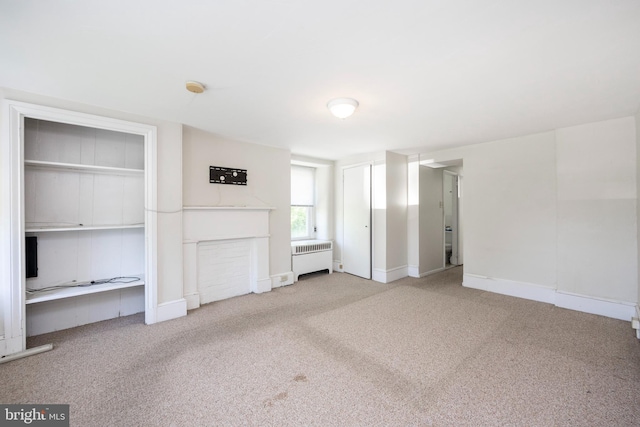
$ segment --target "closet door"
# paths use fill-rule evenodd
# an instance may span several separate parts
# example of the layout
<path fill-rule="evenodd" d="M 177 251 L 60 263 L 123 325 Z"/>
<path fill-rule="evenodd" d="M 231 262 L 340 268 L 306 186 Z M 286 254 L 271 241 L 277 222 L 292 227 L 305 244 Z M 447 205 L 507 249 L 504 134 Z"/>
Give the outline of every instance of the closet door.
<path fill-rule="evenodd" d="M 344 234 L 342 256 L 343 268 L 345 272 L 371 280 L 371 165 L 364 165 L 344 169 L 343 173 L 344 223 Z"/>

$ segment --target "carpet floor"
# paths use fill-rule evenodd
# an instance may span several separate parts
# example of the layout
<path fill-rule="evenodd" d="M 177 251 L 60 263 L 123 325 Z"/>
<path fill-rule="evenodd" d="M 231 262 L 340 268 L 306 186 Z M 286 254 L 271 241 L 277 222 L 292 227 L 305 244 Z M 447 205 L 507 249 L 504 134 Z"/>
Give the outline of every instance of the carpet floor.
<path fill-rule="evenodd" d="M 259 295 L 253 294 L 208 304 L 178 319 L 146 327 L 141 314 L 29 338 L 28 348 L 52 342 L 55 350 L 0 365 L 0 403 L 70 403 L 71 426 L 640 426 L 640 344 L 628 322 L 562 309 L 551 305 L 461 287 L 462 267 L 419 279 L 407 278 L 386 285 L 341 273 L 313 275 L 294 284 Z"/>

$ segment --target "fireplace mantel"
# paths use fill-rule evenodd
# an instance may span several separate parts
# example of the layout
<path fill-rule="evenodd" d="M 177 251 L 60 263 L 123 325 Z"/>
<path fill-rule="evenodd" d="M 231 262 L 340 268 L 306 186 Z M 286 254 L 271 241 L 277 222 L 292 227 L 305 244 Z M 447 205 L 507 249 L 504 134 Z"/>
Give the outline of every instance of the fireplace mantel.
<path fill-rule="evenodd" d="M 184 271 L 184 294 L 187 301 L 187 308 L 192 309 L 200 306 L 200 297 L 198 289 L 198 243 L 245 239 L 249 239 L 251 266 L 249 291 L 253 293 L 259 293 L 271 291 L 271 279 L 269 273 L 269 214 L 273 207 L 244 206 L 217 206 L 213 207 L 197 206 L 183 207 L 183 249 Z"/>

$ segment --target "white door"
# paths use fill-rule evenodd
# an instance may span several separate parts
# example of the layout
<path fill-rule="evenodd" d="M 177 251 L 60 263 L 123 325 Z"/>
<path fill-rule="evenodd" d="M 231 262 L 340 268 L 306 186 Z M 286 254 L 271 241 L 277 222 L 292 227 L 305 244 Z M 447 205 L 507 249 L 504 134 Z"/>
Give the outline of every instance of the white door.
<path fill-rule="evenodd" d="M 453 266 L 458 264 L 458 257 L 459 247 L 458 243 L 459 235 L 459 229 L 458 206 L 458 187 L 459 183 L 457 174 L 453 176 L 452 195 L 452 232 L 451 230 L 452 238 L 452 252 L 450 262 Z"/>
<path fill-rule="evenodd" d="M 343 270 L 348 273 L 371 280 L 371 165 L 364 165 L 344 169 L 343 173 L 344 225 L 344 232 L 342 256 Z"/>
<path fill-rule="evenodd" d="M 420 255 L 420 274 L 435 272 L 444 268 L 444 221 L 443 198 L 443 173 L 442 169 L 435 169 L 424 166 L 420 166 L 420 185 L 419 189 L 420 195 L 420 247 L 419 251 Z"/>

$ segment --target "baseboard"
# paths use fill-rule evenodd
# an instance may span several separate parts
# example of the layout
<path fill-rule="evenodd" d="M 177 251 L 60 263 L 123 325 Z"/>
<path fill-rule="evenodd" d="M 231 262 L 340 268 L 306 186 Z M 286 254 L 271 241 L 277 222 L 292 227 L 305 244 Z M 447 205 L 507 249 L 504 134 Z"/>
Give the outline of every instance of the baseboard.
<path fill-rule="evenodd" d="M 272 287 L 272 280 L 269 276 L 269 278 L 260 279 L 256 280 L 255 285 L 255 289 L 251 291 L 254 293 L 262 293 L 271 291 Z"/>
<path fill-rule="evenodd" d="M 420 277 L 419 268 L 418 266 L 408 266 L 407 268 L 407 272 L 409 277 L 419 278 Z"/>
<path fill-rule="evenodd" d="M 294 276 L 293 272 L 287 272 L 271 276 L 271 289 L 275 288 L 290 285 L 294 283 Z"/>
<path fill-rule="evenodd" d="M 419 267 L 417 266 L 408 266 L 407 271 L 409 277 L 420 278 L 422 278 L 439 272 L 444 271 L 444 267 L 439 268 L 425 272 L 421 273 L 419 271 Z"/>
<path fill-rule="evenodd" d="M 529 283 L 509 280 L 492 278 L 471 274 L 464 274 L 463 279 L 463 286 L 476 289 L 517 297 L 546 303 L 555 304 L 556 289 L 550 287 L 546 287 Z"/>
<path fill-rule="evenodd" d="M 421 273 L 420 273 L 418 277 L 422 278 L 430 275 L 444 271 L 446 269 L 443 267 L 436 269 Z"/>
<path fill-rule="evenodd" d="M 182 298 L 177 300 L 166 302 L 167 303 L 158 304 L 156 312 L 156 321 L 161 322 L 181 317 L 186 316 L 187 312 L 187 303 L 186 299 Z"/>
<path fill-rule="evenodd" d="M 379 282 L 384 283 L 389 283 L 400 279 L 408 276 L 408 266 L 404 266 L 398 267 L 391 269 L 385 270 L 377 269 L 373 269 L 372 274 L 372 279 Z"/>
<path fill-rule="evenodd" d="M 632 326 L 636 331 L 636 336 L 639 340 L 640 338 L 640 305 L 636 305 L 635 312 L 636 310 L 636 315 L 634 319 L 632 321 Z"/>
<path fill-rule="evenodd" d="M 187 310 L 190 310 L 199 308 L 201 304 L 200 303 L 200 295 L 199 293 L 195 293 L 193 294 L 185 295 L 184 297 L 187 303 Z"/>
<path fill-rule="evenodd" d="M 522 282 L 492 278 L 471 274 L 464 274 L 463 281 L 463 286 L 486 291 L 547 303 L 563 308 L 617 319 L 630 322 L 635 315 L 640 315 L 640 311 L 635 304 L 608 300 L 560 291 L 553 288 Z"/>
<path fill-rule="evenodd" d="M 557 292 L 555 305 L 559 307 L 594 314 L 626 321 L 631 321 L 635 314 L 636 310 L 635 304 L 607 300 L 558 291 Z"/>
<path fill-rule="evenodd" d="M 343 262 L 334 260 L 333 263 L 333 271 L 336 272 L 344 272 L 343 268 L 342 267 L 342 263 Z"/>

